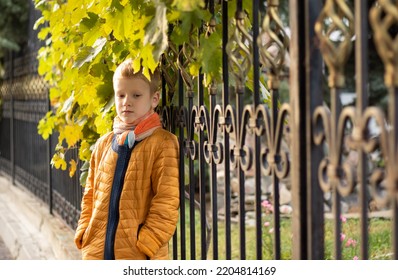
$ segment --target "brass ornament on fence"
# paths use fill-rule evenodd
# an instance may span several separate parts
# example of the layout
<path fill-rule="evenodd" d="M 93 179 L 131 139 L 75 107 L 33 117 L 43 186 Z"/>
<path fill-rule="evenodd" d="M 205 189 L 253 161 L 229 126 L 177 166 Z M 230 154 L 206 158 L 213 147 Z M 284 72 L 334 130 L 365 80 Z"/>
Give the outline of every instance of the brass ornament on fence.
<path fill-rule="evenodd" d="M 179 53 L 178 59 L 177 60 L 177 64 L 181 74 L 183 80 L 186 86 L 188 91 L 192 91 L 194 86 L 194 78 L 189 72 L 189 66 L 193 63 L 193 59 L 195 51 L 194 43 L 195 45 L 197 40 L 193 38 L 194 34 L 190 34 L 190 41 L 184 43 Z"/>
<path fill-rule="evenodd" d="M 217 137 L 219 129 L 219 119 L 222 115 L 223 111 L 220 105 L 216 105 L 213 112 L 211 112 L 212 116 L 210 119 L 210 114 L 206 106 L 201 105 L 199 112 L 204 121 L 203 120 L 202 130 L 207 129 L 208 133 L 208 140 L 205 140 L 203 149 L 204 153 L 204 157 L 207 163 L 211 164 L 212 163 L 218 164 L 222 163 L 223 159 L 223 144 L 217 141 L 218 137 Z"/>
<path fill-rule="evenodd" d="M 217 94 L 217 86 L 214 80 L 208 85 L 208 90 L 210 98 L 210 106 L 214 107 L 210 113 L 208 109 L 205 105 L 201 105 L 199 111 L 200 116 L 203 121 L 201 126 L 201 130 L 203 131 L 207 130 L 208 136 L 208 140 L 205 140 L 203 146 L 203 150 L 205 161 L 209 164 L 213 163 L 218 164 L 222 163 L 223 159 L 223 153 L 224 147 L 222 143 L 218 142 L 218 133 L 221 133 L 222 128 L 220 122 L 223 117 L 223 110 L 220 104 L 215 105 L 215 98 Z M 205 26 L 205 35 L 209 36 L 216 31 L 216 20 L 213 16 Z"/>
<path fill-rule="evenodd" d="M 375 151 L 379 148 L 381 152 L 382 157 L 386 159 L 389 157 L 388 144 L 388 133 L 386 127 L 386 119 L 384 113 L 381 108 L 377 107 L 369 107 L 364 111 L 363 118 L 361 125 L 361 129 L 364 133 L 364 142 L 363 147 L 365 152 L 369 154 Z M 369 179 L 371 196 L 375 201 L 379 207 L 386 207 L 388 204 L 391 196 L 387 195 L 384 191 L 386 186 L 383 186 L 383 180 L 385 183 L 386 175 L 385 168 L 381 167 L 376 167 L 370 175 Z M 380 130 L 380 135 L 377 137 L 372 137 L 368 131 L 368 124 L 372 119 L 376 125 Z M 394 168 L 394 163 L 390 162 L 388 165 Z M 393 178 L 396 175 L 391 174 Z"/>
<path fill-rule="evenodd" d="M 283 138 L 283 135 L 287 136 L 285 129 L 288 122 L 286 122 L 287 119 L 291 114 L 290 104 L 284 103 L 279 109 L 274 129 L 272 128 L 273 124 L 268 108 L 264 105 L 257 106 L 254 117 L 257 123 L 254 131 L 257 136 L 265 136 L 265 146 L 261 151 L 261 167 L 263 175 L 268 176 L 274 173 L 280 179 L 287 177 L 289 173 L 290 167 L 289 155 L 287 151 L 282 151 L 281 146 Z"/>
<path fill-rule="evenodd" d="M 313 124 L 314 130 L 314 143 L 317 145 L 321 145 L 324 141 L 329 144 L 329 156 L 322 159 L 318 169 L 318 176 L 320 185 L 323 191 L 326 192 L 330 191 L 331 187 L 335 186 L 341 195 L 346 196 L 351 193 L 355 185 L 356 177 L 356 170 L 349 164 L 347 162 L 341 163 L 341 157 L 343 152 L 345 127 L 349 121 L 353 121 L 355 111 L 350 107 L 345 108 L 340 115 L 334 131 L 332 130 L 331 115 L 329 109 L 323 106 L 318 106 L 314 112 Z M 333 141 L 332 133 L 335 133 L 336 136 Z M 323 131 L 319 128 L 323 125 Z"/>
<path fill-rule="evenodd" d="M 230 38 L 226 47 L 226 51 L 231 61 L 230 65 L 231 71 L 234 76 L 236 81 L 237 93 L 243 93 L 247 77 L 252 65 L 252 45 L 253 39 L 247 30 L 245 26 L 246 21 L 247 17 L 243 11 L 237 11 L 234 21 L 234 31 L 232 37 Z"/>
<path fill-rule="evenodd" d="M 352 38 L 354 34 L 354 16 L 344 0 L 327 0 L 315 25 L 315 31 L 320 42 L 320 49 L 324 59 L 329 69 L 329 87 L 334 88 L 341 88 L 345 86 L 344 67 L 351 53 L 352 45 Z M 341 33 L 340 42 L 332 40 L 331 35 Z"/>
<path fill-rule="evenodd" d="M 269 88 L 275 89 L 279 88 L 280 76 L 285 63 L 285 57 L 289 47 L 290 41 L 284 29 L 284 27 L 278 11 L 279 4 L 279 0 L 268 1 L 267 15 L 264 18 L 262 25 L 262 31 L 256 40 L 259 47 L 260 60 L 261 62 L 267 70 L 269 79 L 268 82 Z"/>
<path fill-rule="evenodd" d="M 387 87 L 398 86 L 398 41 L 397 37 L 393 37 L 388 33 L 391 27 L 398 24 L 398 1 L 394 5 L 391 0 L 379 0 L 375 6 L 370 9 L 370 23 L 373 29 L 374 39 L 378 53 L 384 63 L 385 69 L 385 83 Z"/>
<path fill-rule="evenodd" d="M 354 19 L 351 11 L 344 0 L 327 0 L 315 25 L 315 31 L 320 41 L 320 49 L 329 70 L 329 86 L 333 91 L 331 110 L 325 106 L 319 106 L 314 110 L 312 123 L 314 143 L 319 146 L 325 142 L 328 146 L 329 151 L 327 156 L 323 158 L 318 167 L 318 176 L 321 189 L 326 192 L 336 188 L 341 195 L 346 196 L 352 192 L 356 182 L 356 171 L 354 167 L 347 162 L 342 162 L 342 157 L 344 146 L 345 132 L 345 128 L 348 122 L 352 120 L 352 114 L 351 109 L 340 111 L 338 104 L 339 95 L 338 91 L 345 86 L 344 68 L 352 50 L 352 44 L 351 40 L 354 34 Z M 358 137 L 361 138 L 356 127 L 354 137 L 358 142 Z M 340 41 L 332 37 L 339 35 Z"/>
<path fill-rule="evenodd" d="M 389 115 L 388 121 L 378 120 L 378 124 L 381 128 L 380 143 L 381 148 L 385 161 L 386 170 L 378 169 L 373 173 L 370 181 L 372 186 L 371 190 L 377 202 L 383 206 L 387 205 L 391 200 L 388 198 L 394 197 L 398 202 L 398 174 L 397 170 L 398 162 L 397 131 L 397 109 L 394 101 L 397 97 L 398 77 L 398 38 L 396 34 L 391 34 L 391 30 L 398 27 L 398 1 L 392 1 L 378 0 L 371 9 L 369 14 L 370 18 L 370 22 L 373 29 L 374 41 L 379 55 L 383 61 L 385 69 L 384 80 L 389 92 L 390 99 L 388 111 Z M 389 125 L 392 130 L 388 130 L 387 121 Z M 385 185 L 381 186 L 384 181 Z M 383 196 L 384 189 L 386 191 Z"/>
<path fill-rule="evenodd" d="M 167 51 L 163 54 L 163 60 L 161 66 L 162 74 L 164 78 L 168 88 L 167 97 L 168 95 L 169 100 L 173 100 L 172 99 L 176 90 L 176 86 L 178 79 L 178 71 L 177 62 L 178 54 L 177 47 L 171 42 L 169 42 L 169 46 Z"/>

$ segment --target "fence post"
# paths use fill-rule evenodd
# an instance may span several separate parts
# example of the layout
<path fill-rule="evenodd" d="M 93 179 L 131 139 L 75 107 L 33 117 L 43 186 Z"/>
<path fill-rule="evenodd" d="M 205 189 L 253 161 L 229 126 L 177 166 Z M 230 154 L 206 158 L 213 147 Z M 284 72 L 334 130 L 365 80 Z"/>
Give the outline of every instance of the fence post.
<path fill-rule="evenodd" d="M 307 249 L 308 259 L 324 259 L 324 194 L 320 187 L 318 175 L 318 168 L 323 156 L 322 147 L 315 145 L 313 140 L 312 123 L 313 114 L 316 107 L 322 105 L 323 99 L 322 92 L 323 59 L 320 50 L 314 27 L 316 22 L 323 7 L 322 1 L 314 0 L 305 1 L 303 22 L 305 22 L 305 59 L 304 63 L 307 67 L 303 81 L 305 81 L 305 90 L 303 95 L 305 98 L 305 127 L 306 162 L 302 162 L 301 166 L 306 168 L 306 201 L 307 231 Z"/>
<path fill-rule="evenodd" d="M 13 91 L 14 79 L 14 52 L 10 50 L 10 104 L 10 149 L 11 171 L 11 181 L 12 185 L 15 185 L 15 162 L 14 141 L 14 95 Z"/>
<path fill-rule="evenodd" d="M 52 170 L 50 162 L 51 162 L 51 153 L 52 149 L 51 140 L 51 134 L 48 138 L 47 143 L 47 161 L 48 165 L 47 174 L 48 185 L 49 205 L 49 212 L 52 216 L 53 212 L 53 196 L 52 177 Z M 50 98 L 48 93 L 47 96 L 47 110 L 50 111 L 51 109 L 51 103 Z"/>
<path fill-rule="evenodd" d="M 289 4 L 291 33 L 291 47 L 290 52 L 291 62 L 290 71 L 291 105 L 293 118 L 292 133 L 292 167 L 291 171 L 293 200 L 293 248 L 292 259 L 323 259 L 324 249 L 323 238 L 324 234 L 323 223 L 323 195 L 318 183 L 317 170 L 322 155 L 320 148 L 314 145 L 312 134 L 311 124 L 313 111 L 317 106 L 322 104 L 322 57 L 316 43 L 316 38 L 314 30 L 314 26 L 322 6 L 321 1 L 313 0 L 302 1 L 298 0 L 291 0 Z"/>
<path fill-rule="evenodd" d="M 293 213 L 292 217 L 293 243 L 292 259 L 307 259 L 307 254 L 306 249 L 307 245 L 306 234 L 307 227 L 306 204 L 306 179 L 305 164 L 306 160 L 305 131 L 306 108 L 305 81 L 305 65 L 304 61 L 305 55 L 305 45 L 303 44 L 305 36 L 305 27 L 303 23 L 305 12 L 304 1 L 293 0 L 289 2 L 291 34 L 290 55 L 291 59 L 290 72 L 290 90 L 292 114 L 293 115 L 291 128 L 293 141 L 292 142 L 291 153 L 292 167 L 291 171 L 292 185 L 292 199 Z"/>

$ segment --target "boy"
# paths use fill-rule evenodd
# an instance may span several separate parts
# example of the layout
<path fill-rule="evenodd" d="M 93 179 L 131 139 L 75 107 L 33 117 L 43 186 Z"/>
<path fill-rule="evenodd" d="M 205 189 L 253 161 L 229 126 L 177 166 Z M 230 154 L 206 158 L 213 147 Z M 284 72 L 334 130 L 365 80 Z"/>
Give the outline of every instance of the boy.
<path fill-rule="evenodd" d="M 153 111 L 158 104 L 160 96 L 158 90 L 160 82 L 159 72 L 152 73 L 150 82 L 141 72 L 134 73 L 131 60 L 127 60 L 117 67 L 113 79 L 113 83 L 115 94 L 115 103 L 117 115 L 114 121 L 113 131 L 100 138 L 97 142 L 90 161 L 90 168 L 82 201 L 81 214 L 75 234 L 75 242 L 77 247 L 82 250 L 82 259 L 168 259 L 168 242 L 174 233 L 178 218 L 179 197 L 178 162 L 178 142 L 175 136 L 161 127 L 159 115 Z"/>

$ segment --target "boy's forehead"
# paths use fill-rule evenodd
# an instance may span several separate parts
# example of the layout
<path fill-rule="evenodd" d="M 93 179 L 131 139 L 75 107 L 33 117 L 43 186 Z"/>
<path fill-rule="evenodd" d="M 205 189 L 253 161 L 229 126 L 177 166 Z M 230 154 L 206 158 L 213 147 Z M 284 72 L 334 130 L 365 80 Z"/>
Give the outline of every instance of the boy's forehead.
<path fill-rule="evenodd" d="M 114 77 L 113 82 L 114 84 L 117 83 L 129 81 L 136 80 L 141 80 L 149 84 L 149 82 L 146 78 L 139 76 L 132 76 L 130 77 L 120 76 L 118 77 Z"/>
<path fill-rule="evenodd" d="M 145 82 L 143 83 L 139 83 L 139 85 L 143 85 L 144 84 L 150 87 L 150 85 L 148 81 L 140 77 L 119 77 L 121 78 L 114 79 L 113 84 L 114 89 L 116 89 L 120 87 L 126 87 L 131 86 L 135 83 L 139 81 Z"/>

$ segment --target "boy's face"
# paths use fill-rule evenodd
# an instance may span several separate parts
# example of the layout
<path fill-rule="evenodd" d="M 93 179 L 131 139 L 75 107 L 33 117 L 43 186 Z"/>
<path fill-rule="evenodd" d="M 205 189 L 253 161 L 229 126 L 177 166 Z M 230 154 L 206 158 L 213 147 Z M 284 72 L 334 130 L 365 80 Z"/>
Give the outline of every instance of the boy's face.
<path fill-rule="evenodd" d="M 117 114 L 122 121 L 126 123 L 132 123 L 137 119 L 145 115 L 150 109 L 154 109 L 159 103 L 159 93 L 157 92 L 151 95 L 149 83 L 140 78 L 120 78 L 114 83 L 115 99 L 116 110 Z"/>

